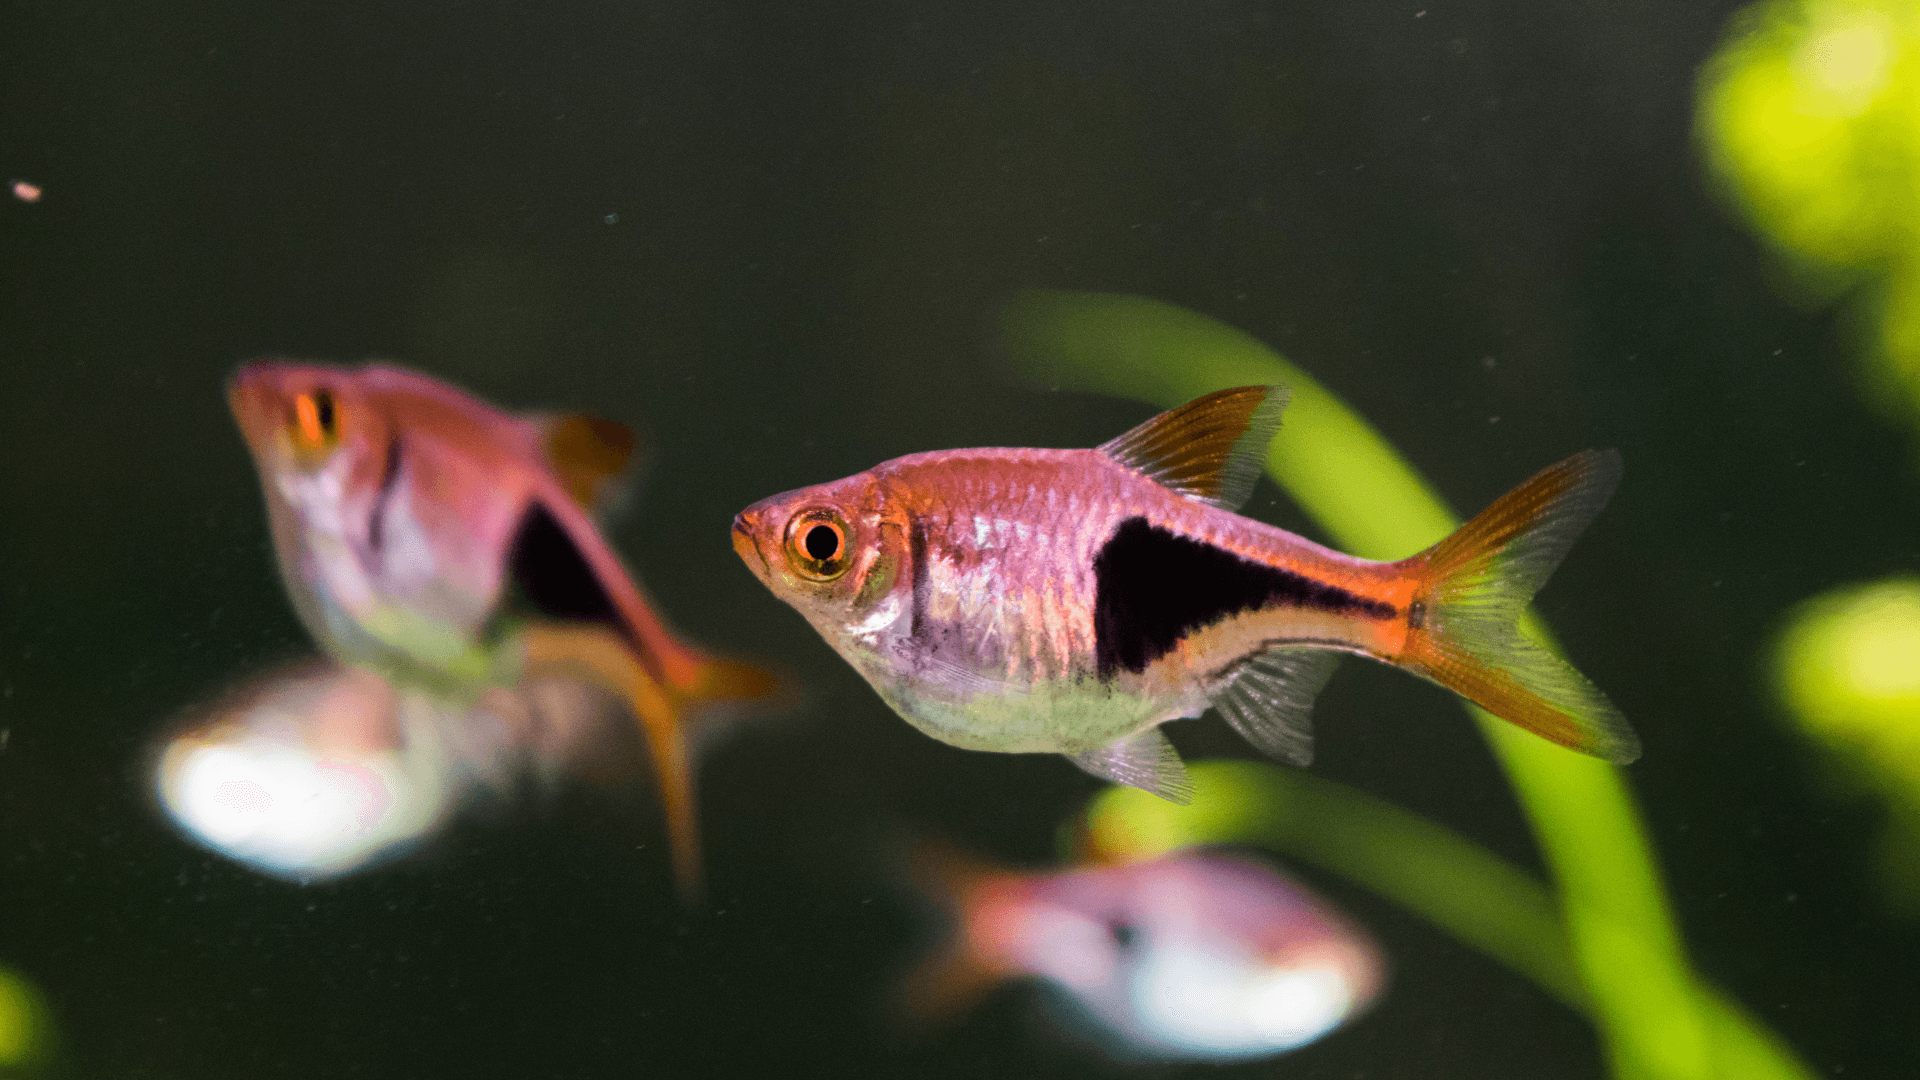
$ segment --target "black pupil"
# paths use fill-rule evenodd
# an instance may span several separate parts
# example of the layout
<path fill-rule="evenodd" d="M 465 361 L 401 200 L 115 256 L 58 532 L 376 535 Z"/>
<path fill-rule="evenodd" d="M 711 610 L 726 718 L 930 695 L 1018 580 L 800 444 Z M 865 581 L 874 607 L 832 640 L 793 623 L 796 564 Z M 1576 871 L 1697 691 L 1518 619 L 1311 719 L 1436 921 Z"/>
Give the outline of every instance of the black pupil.
<path fill-rule="evenodd" d="M 807 531 L 803 540 L 806 552 L 812 559 L 823 562 L 831 559 L 838 554 L 840 547 L 840 538 L 836 530 L 826 525 L 815 525 Z"/>
<path fill-rule="evenodd" d="M 334 428 L 335 421 L 334 402 L 330 394 L 323 391 L 314 395 L 316 417 L 320 428 L 322 432 L 330 433 Z"/>
<path fill-rule="evenodd" d="M 1109 920 L 1107 928 L 1111 940 L 1117 948 L 1124 951 L 1132 948 L 1139 939 L 1139 931 L 1131 922 L 1118 918 Z"/>

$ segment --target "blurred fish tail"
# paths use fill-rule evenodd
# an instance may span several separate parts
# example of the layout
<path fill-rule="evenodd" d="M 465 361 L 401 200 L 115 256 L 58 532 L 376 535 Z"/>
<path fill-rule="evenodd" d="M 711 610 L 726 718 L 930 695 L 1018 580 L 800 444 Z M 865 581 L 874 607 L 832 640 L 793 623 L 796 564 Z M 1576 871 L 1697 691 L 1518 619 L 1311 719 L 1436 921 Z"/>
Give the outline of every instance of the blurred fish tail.
<path fill-rule="evenodd" d="M 697 774 L 699 752 L 713 744 L 735 721 L 792 707 L 799 699 L 797 684 L 790 676 L 764 666 L 720 656 L 704 656 L 684 689 L 668 693 L 651 680 L 639 679 L 630 687 L 628 697 L 641 726 L 651 755 L 667 821 L 676 885 L 683 901 L 693 907 L 703 901 L 704 887 L 698 823 Z"/>
<path fill-rule="evenodd" d="M 929 840 L 918 842 L 908 856 L 909 874 L 921 893 L 945 911 L 948 922 L 947 932 L 928 956 L 915 967 L 901 983 L 898 1005 L 902 1020 L 915 1025 L 934 1024 L 959 1015 L 1016 972 L 1010 963 L 995 954 L 982 928 L 995 894 L 1017 879 L 1016 875 L 945 842 Z"/>
<path fill-rule="evenodd" d="M 581 679 L 618 695 L 638 722 L 650 756 L 669 835 L 671 860 L 679 894 L 691 906 L 699 904 L 703 891 L 695 780 L 695 744 L 708 742 L 717 725 L 732 717 L 775 708 L 793 699 L 790 681 L 769 671 L 737 661 L 702 656 L 684 649 L 667 658 L 644 653 L 632 637 L 595 624 L 535 623 L 523 635 L 527 675 Z M 669 683 L 655 672 L 678 671 L 681 677 Z"/>
<path fill-rule="evenodd" d="M 1426 580 L 1411 605 L 1406 643 L 1396 662 L 1541 737 L 1583 753 L 1624 765 L 1640 755 L 1639 740 L 1617 708 L 1576 670 L 1521 634 L 1518 623 L 1529 601 L 1610 496 L 1622 472 L 1618 453 L 1587 451 L 1549 467 L 1504 496 L 1439 544 L 1402 564 Z"/>
<path fill-rule="evenodd" d="M 686 721 L 694 731 L 696 740 L 703 744 L 720 735 L 730 722 L 787 710 L 797 705 L 800 698 L 799 684 L 790 674 L 763 664 L 711 655 L 704 657 L 689 688 L 682 692 Z"/>

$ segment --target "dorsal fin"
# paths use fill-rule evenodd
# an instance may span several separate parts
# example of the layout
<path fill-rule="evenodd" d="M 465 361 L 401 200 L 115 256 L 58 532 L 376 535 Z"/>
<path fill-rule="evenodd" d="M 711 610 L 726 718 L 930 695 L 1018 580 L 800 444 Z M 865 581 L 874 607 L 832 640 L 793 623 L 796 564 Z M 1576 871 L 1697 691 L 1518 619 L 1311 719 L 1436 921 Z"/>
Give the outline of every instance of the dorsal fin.
<path fill-rule="evenodd" d="M 632 459 L 635 443 L 634 433 L 623 424 L 586 414 L 573 413 L 547 416 L 540 420 L 541 434 L 546 455 L 561 485 L 577 503 L 590 512 L 598 511 L 610 500 L 611 490 Z"/>
<path fill-rule="evenodd" d="M 1268 446 L 1279 427 L 1289 393 L 1280 386 L 1249 386 L 1218 391 L 1156 416 L 1099 447 L 1101 451 L 1176 492 L 1227 510 L 1237 510 L 1244 504 L 1263 465 Z"/>

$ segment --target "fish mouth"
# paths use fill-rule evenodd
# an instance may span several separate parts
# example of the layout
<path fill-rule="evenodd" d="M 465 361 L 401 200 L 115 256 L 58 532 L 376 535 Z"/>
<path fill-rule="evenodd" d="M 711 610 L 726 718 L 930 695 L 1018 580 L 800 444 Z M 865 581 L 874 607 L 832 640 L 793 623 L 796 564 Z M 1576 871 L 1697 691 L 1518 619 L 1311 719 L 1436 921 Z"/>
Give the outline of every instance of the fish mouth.
<path fill-rule="evenodd" d="M 733 518 L 731 537 L 734 549 L 741 559 L 765 581 L 771 580 L 771 569 L 754 538 L 752 523 L 749 519 L 745 511 Z"/>

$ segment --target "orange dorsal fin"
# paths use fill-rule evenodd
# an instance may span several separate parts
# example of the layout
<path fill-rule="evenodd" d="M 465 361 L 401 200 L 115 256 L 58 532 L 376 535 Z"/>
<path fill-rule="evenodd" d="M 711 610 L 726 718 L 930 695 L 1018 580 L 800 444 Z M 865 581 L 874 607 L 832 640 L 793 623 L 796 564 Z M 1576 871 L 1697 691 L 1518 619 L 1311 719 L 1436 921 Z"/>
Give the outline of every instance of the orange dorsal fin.
<path fill-rule="evenodd" d="M 1221 390 L 1154 417 L 1099 447 L 1102 452 L 1175 492 L 1224 509 L 1238 510 L 1245 502 L 1262 467 L 1270 441 L 1279 428 L 1288 392 L 1279 386 L 1250 386 Z"/>
<path fill-rule="evenodd" d="M 637 443 L 631 429 L 617 422 L 585 414 L 569 413 L 544 417 L 538 421 L 545 454 L 560 485 L 576 503 L 591 512 L 601 510 L 610 499 L 619 479 L 631 463 Z"/>

